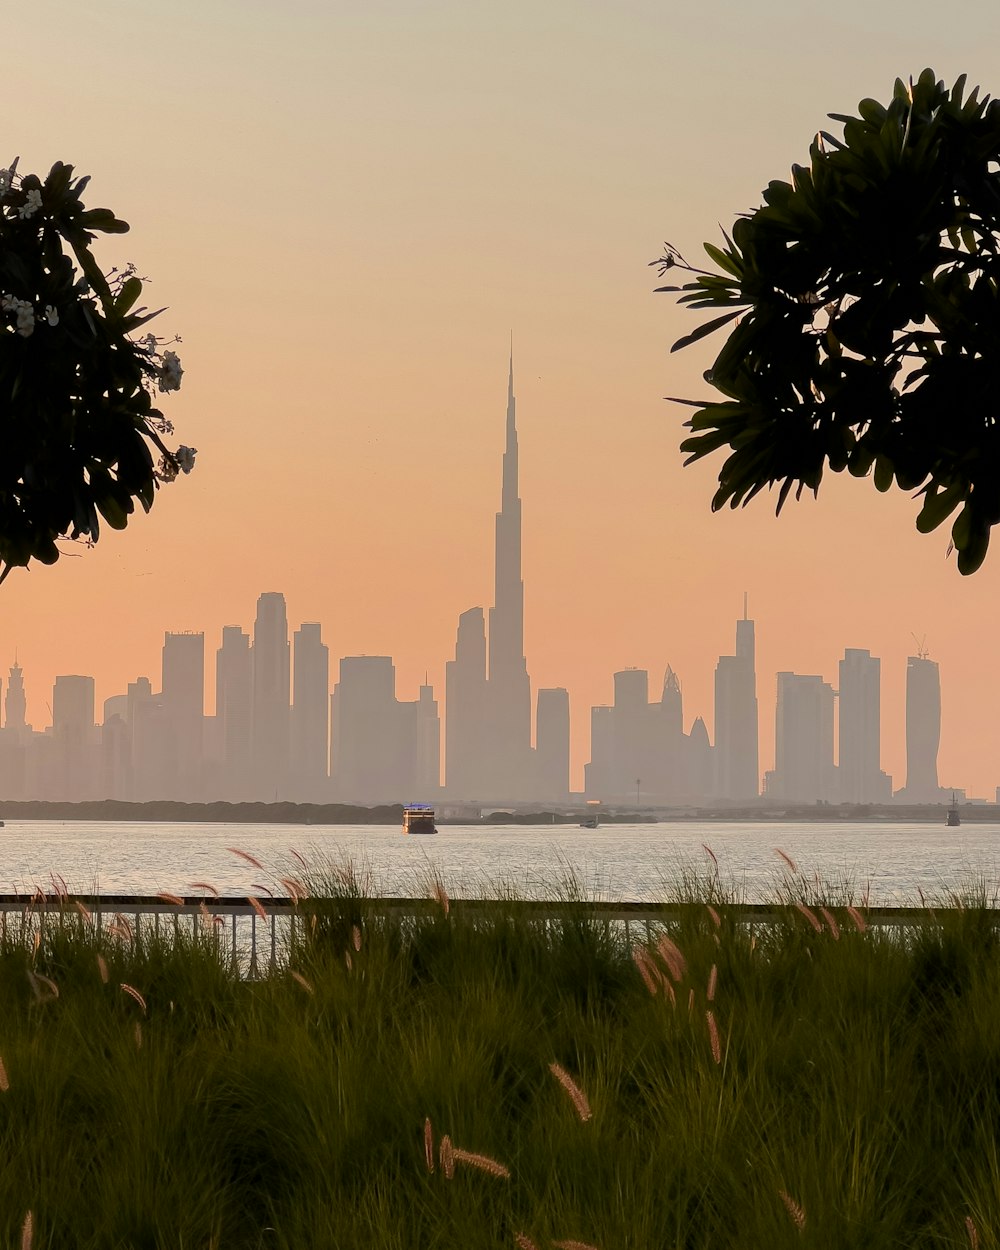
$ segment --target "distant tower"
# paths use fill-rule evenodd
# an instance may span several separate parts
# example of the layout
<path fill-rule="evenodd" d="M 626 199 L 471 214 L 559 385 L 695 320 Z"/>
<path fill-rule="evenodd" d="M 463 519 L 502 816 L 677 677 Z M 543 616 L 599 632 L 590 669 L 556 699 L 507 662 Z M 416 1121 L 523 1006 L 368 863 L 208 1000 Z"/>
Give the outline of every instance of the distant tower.
<path fill-rule="evenodd" d="M 303 797 L 316 801 L 320 800 L 328 776 L 330 691 L 329 684 L 329 648 L 321 641 L 321 626 L 317 623 L 303 623 L 294 635 L 294 675 L 291 717 L 291 753 L 290 770 Z"/>
<path fill-rule="evenodd" d="M 229 801 L 246 801 L 256 793 L 252 780 L 252 732 L 253 678 L 252 655 L 249 635 L 239 626 L 231 625 L 223 628 L 221 645 L 216 654 L 216 718 L 221 746 L 222 763 L 221 784 L 223 796 Z"/>
<path fill-rule="evenodd" d="M 891 797 L 891 780 L 880 769 L 880 661 L 867 650 L 848 648 L 839 664 L 838 780 L 840 801 L 857 804 L 886 803 Z"/>
<path fill-rule="evenodd" d="M 486 736 L 486 643 L 484 614 L 482 608 L 472 608 L 462 614 L 459 619 L 454 660 L 447 661 L 446 670 L 445 783 L 449 795 L 454 798 L 469 799 L 484 798 L 484 757 L 487 749 Z"/>
<path fill-rule="evenodd" d="M 27 730 L 26 719 L 26 700 L 23 681 L 23 671 L 16 659 L 9 671 L 9 679 L 4 702 L 5 718 L 5 727 L 19 737 L 23 737 Z"/>
<path fill-rule="evenodd" d="M 907 763 L 905 797 L 908 802 L 939 802 L 941 797 L 938 781 L 937 759 L 940 742 L 941 720 L 941 698 L 939 665 L 922 655 L 908 658 L 906 680 L 906 749 Z"/>
<path fill-rule="evenodd" d="M 544 688 L 538 690 L 536 704 L 536 757 L 538 777 L 535 791 L 540 799 L 557 802 L 566 802 L 569 796 L 570 748 L 570 708 L 568 691 L 564 688 Z"/>
<path fill-rule="evenodd" d="M 102 796 L 95 794 L 96 762 L 95 685 L 93 677 L 76 675 L 56 676 L 53 692 L 54 793 L 42 797 L 72 801 L 79 801 Z"/>
<path fill-rule="evenodd" d="M 258 598 L 253 640 L 253 756 L 255 797 L 271 802 L 282 796 L 282 789 L 286 782 L 289 760 L 290 658 L 287 618 L 284 596 L 276 592 L 264 592 Z"/>
<path fill-rule="evenodd" d="M 204 744 L 204 688 L 205 646 L 204 634 L 200 632 L 168 633 L 163 637 L 162 662 L 161 703 L 172 737 L 172 776 L 168 773 L 169 797 L 188 801 L 202 797 L 200 792 Z"/>
<path fill-rule="evenodd" d="M 433 687 L 427 683 L 425 675 L 425 682 L 420 687 L 418 700 L 415 706 L 416 756 L 415 797 L 421 800 L 436 795 L 440 787 L 441 749 L 441 727 L 437 701 L 434 697 Z"/>
<path fill-rule="evenodd" d="M 767 774 L 767 797 L 807 804 L 831 800 L 835 795 L 834 742 L 834 690 L 819 676 L 782 672 L 777 674 L 775 769 Z"/>
<path fill-rule="evenodd" d="M 759 732 L 755 669 L 755 623 L 748 618 L 746 596 L 744 596 L 744 618 L 737 622 L 736 655 L 719 657 L 715 677 L 715 756 L 716 770 L 715 789 L 718 797 L 738 801 L 755 799 L 759 793 Z"/>
<path fill-rule="evenodd" d="M 524 591 L 521 570 L 521 502 L 518 491 L 518 445 L 511 355 L 509 369 L 506 423 L 506 444 L 503 457 L 501 507 L 496 515 L 494 604 L 489 613 L 489 758 L 494 797 L 522 797 L 531 786 L 531 698 L 523 642 Z"/>

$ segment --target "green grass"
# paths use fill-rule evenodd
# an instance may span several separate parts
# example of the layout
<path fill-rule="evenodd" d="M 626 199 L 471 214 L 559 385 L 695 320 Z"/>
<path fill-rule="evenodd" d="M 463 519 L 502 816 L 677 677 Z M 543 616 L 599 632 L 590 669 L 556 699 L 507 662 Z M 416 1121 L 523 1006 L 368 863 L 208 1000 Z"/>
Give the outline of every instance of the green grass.
<path fill-rule="evenodd" d="M 788 890 L 786 902 L 809 900 L 823 931 L 790 904 L 776 924 L 748 932 L 712 881 L 683 883 L 692 907 L 668 931 L 685 964 L 676 982 L 654 937 L 645 960 L 651 994 L 622 932 L 587 918 L 584 901 L 544 926 L 509 896 L 472 922 L 457 903 L 409 921 L 380 918 L 362 877 L 329 871 L 305 904 L 290 968 L 258 980 L 241 980 L 210 941 L 99 935 L 74 911 L 35 948 L 30 927 L 10 923 L 0 945 L 0 1049 L 9 1088 L 0 1093 L 0 1248 L 21 1246 L 24 1216 L 32 1211 L 33 1250 L 209 1249 L 482 1250 L 577 1243 L 605 1250 L 754 1250 L 1000 1247 L 1000 949 L 985 895 L 931 912 L 903 931 L 858 931 L 844 906 L 830 906 L 840 933 L 835 939 L 818 895 Z M 459 1158 L 449 1179 L 439 1153 L 444 1134 L 456 1148 L 496 1160 L 511 1175 L 498 1177 Z M 573 1078 L 593 1109 L 585 1121 L 551 1069 L 557 1063 Z M 425 1121 L 434 1144 L 434 1172 L 425 1162 Z M 709 1010 L 719 1033 L 719 1062 L 713 1054 Z"/>

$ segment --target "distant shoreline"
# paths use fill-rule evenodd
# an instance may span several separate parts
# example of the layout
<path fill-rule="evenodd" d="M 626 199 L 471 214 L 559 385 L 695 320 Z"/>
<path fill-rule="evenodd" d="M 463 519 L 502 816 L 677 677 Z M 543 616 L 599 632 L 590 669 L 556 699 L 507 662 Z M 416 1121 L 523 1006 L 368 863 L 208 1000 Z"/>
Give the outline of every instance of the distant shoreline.
<path fill-rule="evenodd" d="M 112 800 L 80 802 L 0 801 L 0 819 L 172 823 L 267 823 L 301 825 L 401 825 L 403 804 L 390 804 L 371 807 L 341 804 L 222 802 L 187 803 L 175 801 L 132 802 Z M 944 824 L 945 804 L 864 806 L 823 804 L 805 806 L 689 809 L 601 812 L 601 824 L 743 823 L 846 822 Z M 439 816 L 438 825 L 578 825 L 586 810 L 561 807 L 555 810 L 542 808 L 532 811 L 490 811 L 480 818 Z M 1000 805 L 963 803 L 959 805 L 963 824 L 1000 823 Z"/>

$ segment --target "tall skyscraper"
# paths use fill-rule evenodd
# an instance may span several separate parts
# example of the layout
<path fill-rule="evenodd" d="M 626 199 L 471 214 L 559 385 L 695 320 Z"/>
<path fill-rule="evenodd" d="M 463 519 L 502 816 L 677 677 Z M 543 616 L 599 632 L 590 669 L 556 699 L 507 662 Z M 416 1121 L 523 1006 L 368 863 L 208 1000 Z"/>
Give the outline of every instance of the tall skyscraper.
<path fill-rule="evenodd" d="M 487 711 L 486 650 L 485 620 L 482 608 L 472 608 L 461 614 L 459 618 L 454 659 L 446 663 L 445 785 L 449 794 L 453 798 L 472 799 L 483 797 L 486 783 L 483 764 L 486 751 Z"/>
<path fill-rule="evenodd" d="M 737 622 L 736 641 L 736 655 L 719 657 L 715 675 L 715 789 L 718 797 L 736 801 L 752 800 L 759 795 L 759 729 L 755 669 L 755 635 L 754 622 L 748 618 L 746 596 L 744 596 L 744 618 Z"/>
<path fill-rule="evenodd" d="M 880 768 L 880 660 L 867 650 L 848 648 L 839 664 L 838 785 L 841 802 L 868 804 L 886 802 L 891 798 L 891 780 Z"/>
<path fill-rule="evenodd" d="M 488 645 L 482 610 L 474 607 L 460 617 L 455 659 L 448 664 L 446 686 L 446 787 L 451 798 L 512 801 L 531 797 L 536 785 L 534 753 L 531 744 L 531 695 L 523 644 L 524 592 L 521 570 L 521 503 L 518 491 L 518 445 L 512 359 L 509 365 L 505 446 L 502 469 L 501 506 L 496 516 L 494 605 L 489 610 Z"/>
<path fill-rule="evenodd" d="M 338 679 L 332 698 L 332 742 L 331 775 L 338 800 L 363 804 L 421 801 L 413 795 L 417 788 L 418 726 L 420 712 L 428 713 L 430 700 L 425 694 L 423 702 L 399 702 L 396 697 L 394 664 L 389 656 L 355 656 L 341 658 Z"/>
<path fill-rule="evenodd" d="M 416 758 L 414 792 L 414 801 L 425 801 L 435 796 L 440 790 L 441 752 L 441 728 L 438 703 L 434 696 L 433 687 L 429 684 L 425 681 L 420 687 L 418 700 L 415 706 Z"/>
<path fill-rule="evenodd" d="M 205 641 L 203 632 L 166 632 L 164 638 L 162 658 L 161 702 L 171 741 L 167 785 L 169 796 L 187 800 L 202 799 L 201 787 L 204 740 L 204 693 Z"/>
<path fill-rule="evenodd" d="M 536 757 L 538 777 L 536 791 L 538 797 L 545 800 L 564 803 L 569 797 L 570 745 L 570 708 L 568 691 L 564 688 L 544 688 L 538 690 L 536 706 Z"/>
<path fill-rule="evenodd" d="M 777 674 L 777 704 L 776 709 L 775 768 L 766 775 L 766 790 L 768 797 L 790 802 L 809 804 L 833 801 L 836 789 L 836 776 L 834 762 L 834 690 L 819 676 L 782 672 Z"/>
<path fill-rule="evenodd" d="M 23 671 L 15 658 L 14 666 L 10 667 L 8 685 L 4 700 L 5 720 L 5 728 L 16 733 L 21 738 L 29 728 L 26 724 L 26 700 L 23 681 Z"/>
<path fill-rule="evenodd" d="M 221 773 L 219 783 L 222 796 L 231 801 L 245 799 L 256 792 L 252 783 L 253 759 L 253 669 L 250 637 L 240 626 L 230 625 L 223 628 L 221 645 L 216 654 L 216 716 L 221 748 Z"/>
<path fill-rule="evenodd" d="M 523 640 L 524 590 L 521 569 L 522 520 L 518 481 L 519 471 L 512 356 L 509 365 L 505 448 L 502 467 L 501 509 L 496 515 L 495 542 L 495 583 L 494 604 L 489 613 L 488 692 L 489 714 L 489 762 L 494 797 L 527 797 L 532 788 L 531 747 L 531 697 Z"/>
<path fill-rule="evenodd" d="M 255 797 L 268 801 L 283 797 L 283 789 L 287 780 L 289 756 L 290 678 L 290 649 L 285 601 L 282 593 L 264 592 L 258 598 L 253 640 L 253 754 Z"/>
<path fill-rule="evenodd" d="M 941 727 L 941 699 L 939 665 L 924 655 L 908 657 L 906 679 L 906 755 L 907 765 L 905 789 L 900 796 L 913 803 L 938 802 L 941 798 L 937 767 Z"/>
<path fill-rule="evenodd" d="M 95 707 L 95 682 L 91 676 L 65 675 L 56 677 L 53 692 L 53 769 L 51 798 L 78 801 L 99 797 L 95 792 L 95 780 L 98 775 L 96 752 Z"/>
<path fill-rule="evenodd" d="M 293 700 L 291 714 L 291 749 L 290 772 L 296 797 L 319 801 L 324 797 L 325 784 L 328 778 L 330 690 L 329 683 L 329 648 L 322 642 L 320 623 L 303 623 L 294 635 L 293 668 Z"/>

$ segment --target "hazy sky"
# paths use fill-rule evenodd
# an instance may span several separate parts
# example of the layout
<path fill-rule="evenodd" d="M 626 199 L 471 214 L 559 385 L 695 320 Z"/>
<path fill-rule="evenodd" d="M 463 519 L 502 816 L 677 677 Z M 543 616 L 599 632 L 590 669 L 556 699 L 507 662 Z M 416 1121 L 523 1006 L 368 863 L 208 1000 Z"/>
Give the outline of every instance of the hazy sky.
<path fill-rule="evenodd" d="M 42 725 L 56 672 L 93 672 L 101 700 L 141 673 L 158 679 L 163 629 L 206 629 L 212 657 L 224 623 L 250 624 L 259 590 L 283 590 L 292 623 L 320 619 L 332 655 L 392 653 L 401 697 L 413 698 L 426 666 L 440 696 L 459 612 L 491 600 L 493 521 L 499 498 L 508 333 L 513 330 L 521 449 L 527 658 L 535 686 L 568 685 L 573 703 L 576 765 L 586 756 L 590 704 L 609 701 L 614 669 L 673 665 L 683 680 L 686 722 L 701 712 L 711 726 L 714 658 L 730 649 L 744 588 L 757 622 L 763 768 L 772 762 L 775 670 L 820 673 L 833 682 L 843 646 L 868 647 L 883 660 L 884 766 L 903 784 L 903 674 L 917 634 L 941 666 L 945 702 L 940 778 L 991 797 L 1000 777 L 1000 664 L 997 659 L 999 543 L 979 575 L 964 580 L 945 556 L 948 534 L 916 535 L 914 502 L 840 477 L 777 520 L 765 498 L 737 514 L 709 512 L 717 464 L 681 469 L 682 411 L 660 397 L 702 394 L 711 345 L 669 356 L 669 345 L 697 320 L 658 294 L 650 261 L 667 238 L 692 259 L 798 159 L 829 111 L 844 112 L 926 65 L 1000 92 L 1000 8 L 991 0 L 966 0 L 948 17 L 930 0 L 681 3 L 676 0 L 284 0 L 6 0 L 3 6 L 5 112 L 0 167 L 19 154 L 23 173 L 63 160 L 94 176 L 86 202 L 114 208 L 133 232 L 98 244 L 104 265 L 132 259 L 151 280 L 149 303 L 170 305 L 156 328 L 183 336 L 184 388 L 165 405 L 180 441 L 199 448 L 197 471 L 160 493 L 152 514 L 49 567 L 12 575 L 0 590 L 0 673 L 18 652 L 28 682 L 29 718 Z"/>

